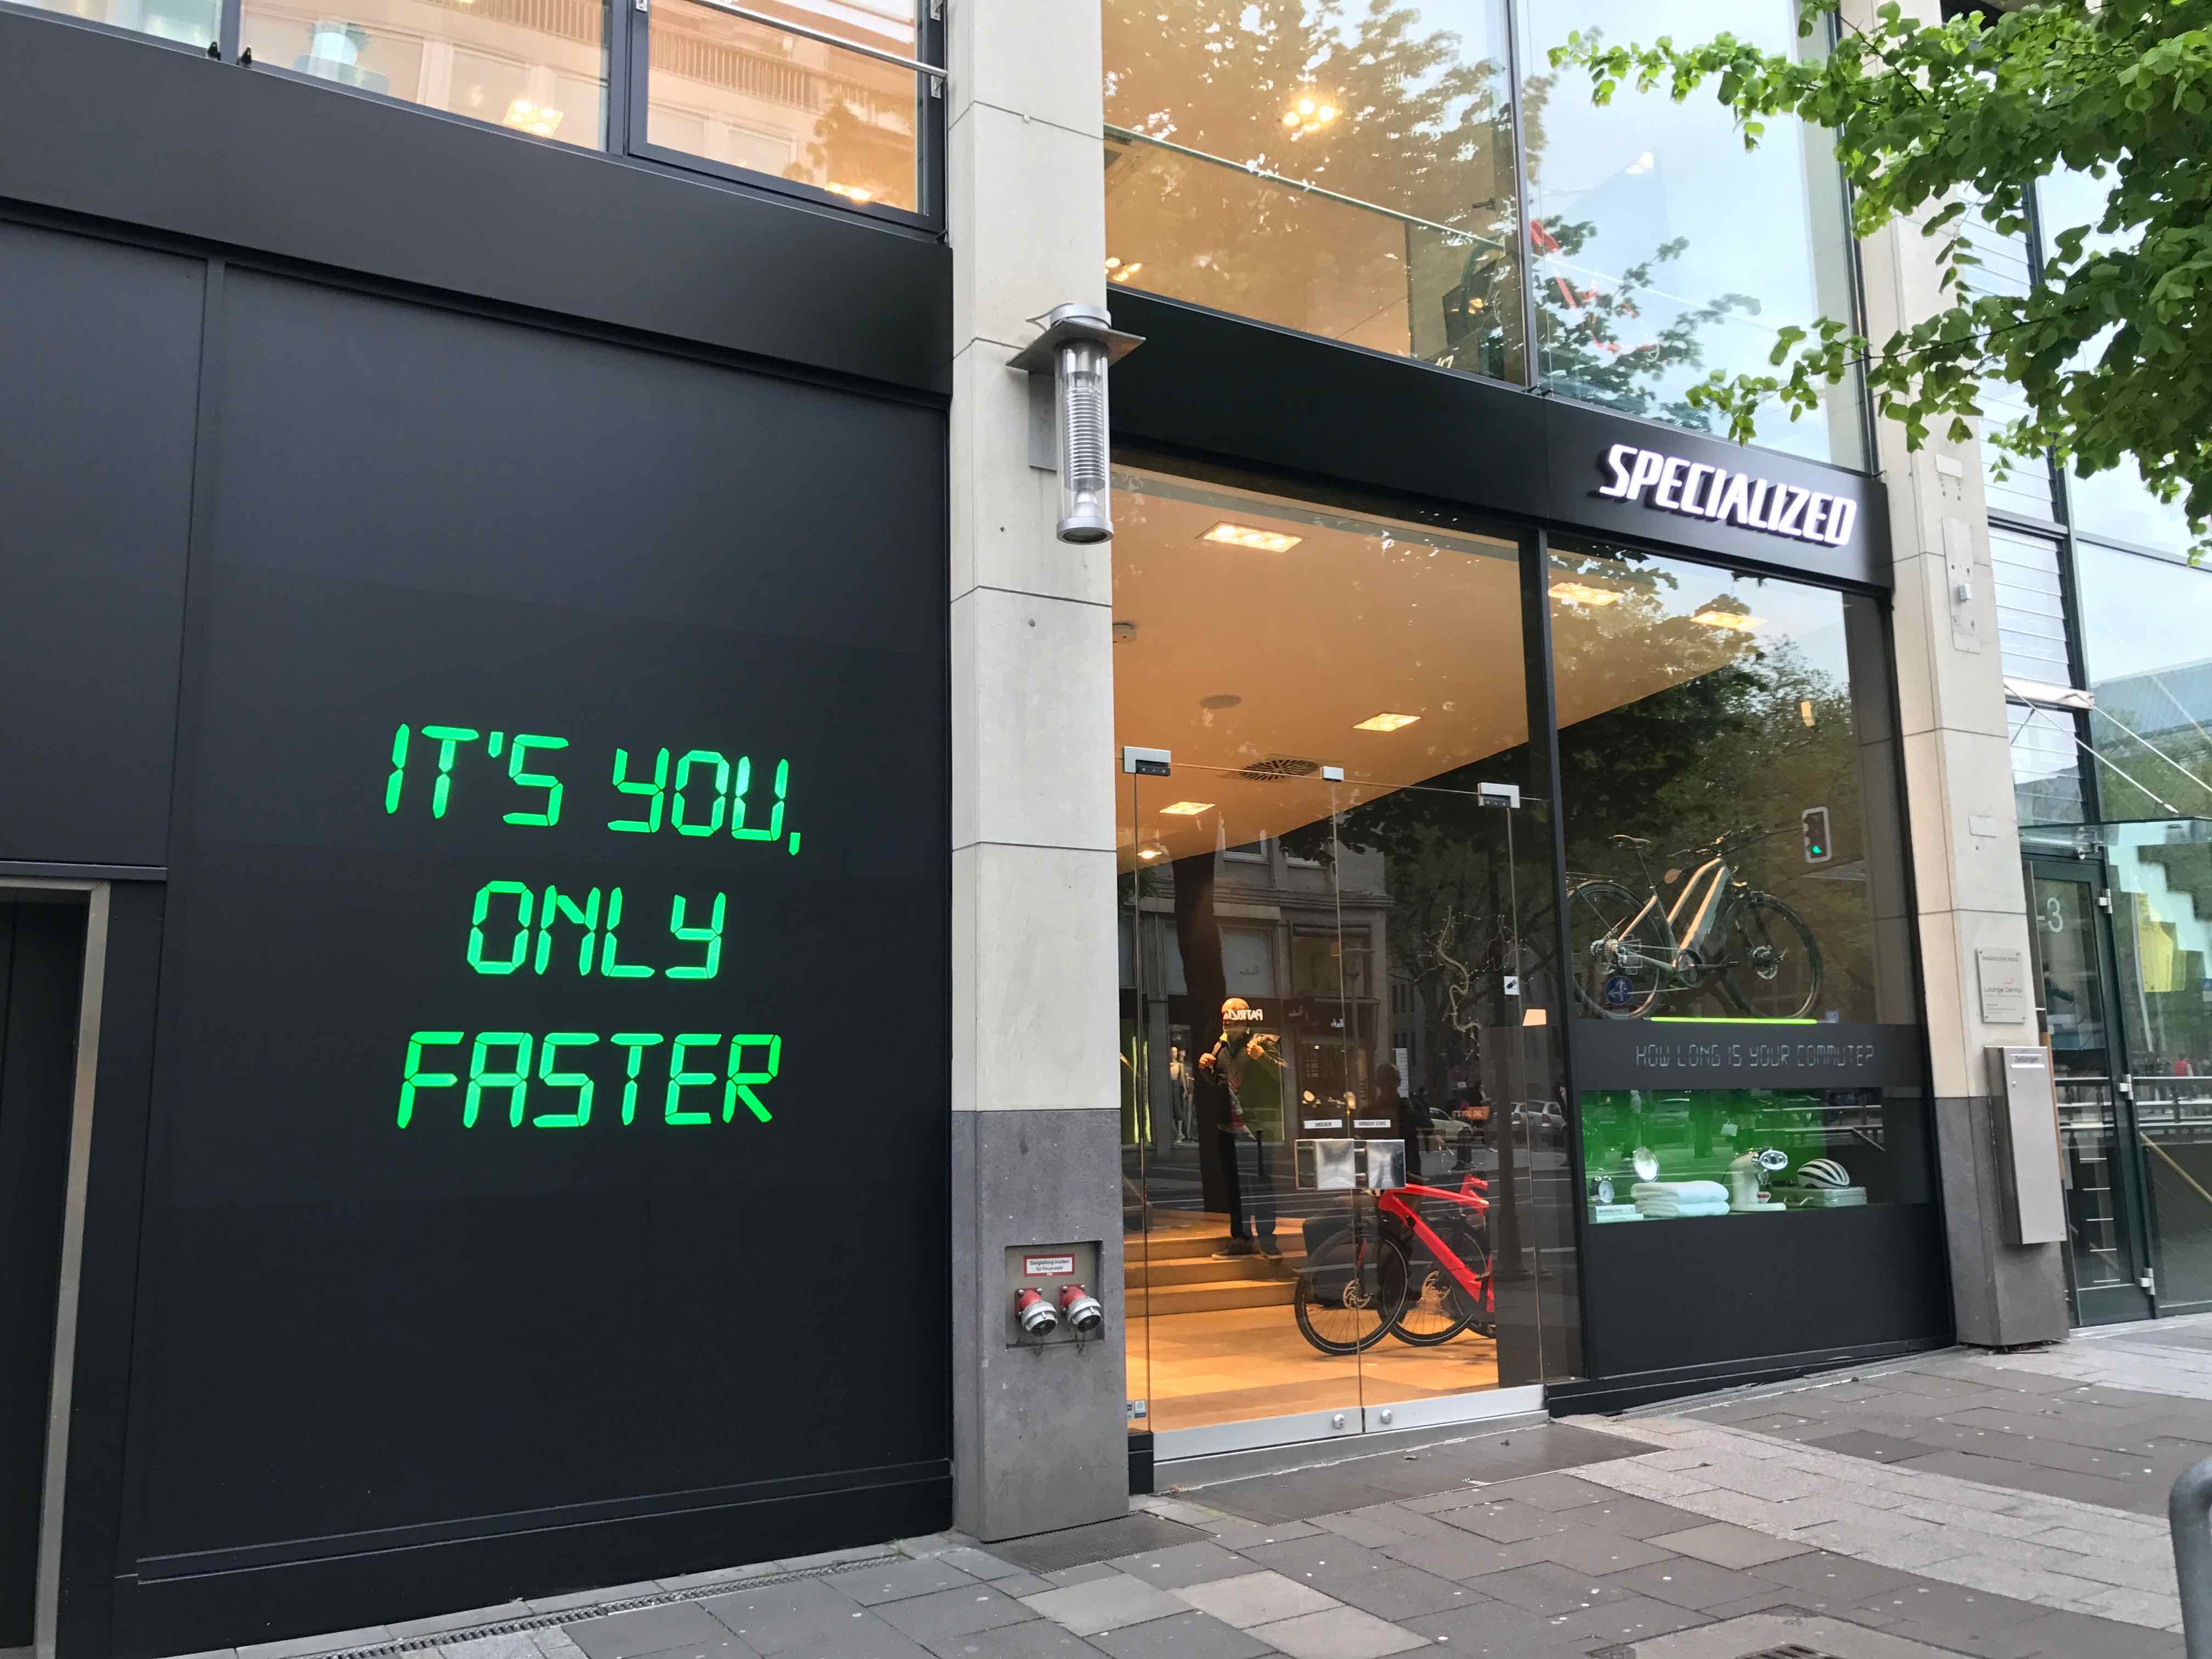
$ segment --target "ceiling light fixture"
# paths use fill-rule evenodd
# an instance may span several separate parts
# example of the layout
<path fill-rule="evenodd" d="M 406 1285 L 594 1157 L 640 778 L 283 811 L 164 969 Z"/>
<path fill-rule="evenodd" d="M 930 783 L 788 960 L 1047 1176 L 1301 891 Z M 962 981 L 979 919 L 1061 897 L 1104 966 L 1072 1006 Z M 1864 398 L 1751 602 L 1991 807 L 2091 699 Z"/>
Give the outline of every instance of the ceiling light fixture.
<path fill-rule="evenodd" d="M 872 199 L 874 191 L 832 182 L 825 186 L 829 191 L 850 200 L 858 204 L 866 204 Z"/>
<path fill-rule="evenodd" d="M 1555 599 L 1592 606 L 1600 606 L 1617 603 L 1623 596 L 1619 591 L 1570 580 L 1562 580 L 1554 583 L 1549 589 L 1550 595 Z"/>
<path fill-rule="evenodd" d="M 1803 725 L 1809 729 L 1815 726 L 1815 714 L 1814 706 L 1810 700 L 1800 700 L 1799 710 Z"/>
<path fill-rule="evenodd" d="M 1212 809 L 1213 803 L 1185 800 L 1181 800 L 1159 808 L 1162 816 L 1170 816 L 1195 817 Z"/>
<path fill-rule="evenodd" d="M 527 99 L 518 97 L 512 100 L 502 119 L 502 125 L 540 137 L 552 137 L 564 118 L 564 112 L 550 106 L 541 106 Z"/>
<path fill-rule="evenodd" d="M 1754 630 L 1762 625 L 1763 620 L 1745 611 L 1708 607 L 1692 615 L 1690 620 L 1704 626 L 1726 631 L 1747 632 Z"/>
<path fill-rule="evenodd" d="M 1155 861 L 1167 855 L 1169 848 L 1163 843 L 1156 840 L 1148 842 L 1139 848 L 1137 856 L 1140 860 L 1147 862 Z"/>
<path fill-rule="evenodd" d="M 1354 725 L 1354 730 L 1383 732 L 1393 732 L 1418 722 L 1421 717 L 1417 714 L 1384 712 L 1379 713 Z"/>
<path fill-rule="evenodd" d="M 1285 552 L 1300 544 L 1304 538 L 1221 520 L 1202 533 L 1201 540 L 1255 550 Z"/>

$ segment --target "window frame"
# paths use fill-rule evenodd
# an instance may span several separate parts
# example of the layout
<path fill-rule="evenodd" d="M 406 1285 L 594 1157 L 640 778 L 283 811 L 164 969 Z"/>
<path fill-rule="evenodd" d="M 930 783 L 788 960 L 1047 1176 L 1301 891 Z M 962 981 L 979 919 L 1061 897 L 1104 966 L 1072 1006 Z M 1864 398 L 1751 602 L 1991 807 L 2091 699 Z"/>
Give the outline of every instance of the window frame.
<path fill-rule="evenodd" d="M 683 5 L 690 0 L 603 0 L 604 131 L 596 144 L 579 144 L 526 133 L 395 95 L 348 86 L 275 64 L 255 62 L 252 69 L 326 90 L 402 107 L 421 115 L 495 129 L 508 137 L 720 185 L 757 191 L 859 218 L 940 234 L 945 230 L 947 69 L 943 0 L 915 0 L 916 37 L 915 131 L 917 210 L 860 204 L 814 185 L 645 143 L 645 119 L 649 103 L 649 34 L 653 5 Z M 243 0 L 221 0 L 218 43 L 223 61 L 235 64 L 241 47 Z M 774 21 L 764 15 L 760 26 L 870 56 L 877 50 L 861 43 Z M 192 52 L 181 43 L 106 23 L 90 23 L 105 33 Z M 86 25 L 88 21 L 1 0 L 0 6 Z"/>

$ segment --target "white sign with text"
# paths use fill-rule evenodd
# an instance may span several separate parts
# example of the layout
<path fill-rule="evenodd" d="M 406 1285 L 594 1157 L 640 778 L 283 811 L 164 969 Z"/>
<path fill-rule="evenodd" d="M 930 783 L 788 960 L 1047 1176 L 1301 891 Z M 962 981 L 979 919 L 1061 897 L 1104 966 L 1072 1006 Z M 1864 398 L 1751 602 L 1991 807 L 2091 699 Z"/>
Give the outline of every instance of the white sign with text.
<path fill-rule="evenodd" d="M 1661 511 L 1738 526 L 1765 533 L 1840 549 L 1850 544 L 1858 505 L 1846 497 L 1812 489 L 1630 445 L 1611 446 L 1602 461 L 1609 480 L 1595 493 Z"/>

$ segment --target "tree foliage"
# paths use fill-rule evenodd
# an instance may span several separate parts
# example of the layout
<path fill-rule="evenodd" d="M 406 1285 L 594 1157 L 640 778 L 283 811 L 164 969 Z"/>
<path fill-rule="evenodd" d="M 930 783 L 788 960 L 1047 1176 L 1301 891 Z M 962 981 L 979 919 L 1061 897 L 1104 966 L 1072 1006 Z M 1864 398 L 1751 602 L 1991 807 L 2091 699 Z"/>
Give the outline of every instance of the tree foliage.
<path fill-rule="evenodd" d="M 2061 465 L 2092 475 L 2134 460 L 2154 495 L 2185 501 L 2202 557 L 2212 532 L 2212 0 L 2033 0 L 1990 21 L 1972 14 L 1938 25 L 1908 19 L 1897 3 L 1882 4 L 1865 26 L 1840 21 L 1826 57 L 1801 62 L 1721 34 L 1703 45 L 1612 45 L 1577 34 L 1552 55 L 1553 68 L 1585 68 L 1599 104 L 1626 85 L 1666 88 L 1678 102 L 1710 83 L 1753 148 L 1768 118 L 1790 114 L 1829 130 L 1854 196 L 1855 228 L 1863 237 L 1899 220 L 1937 240 L 1946 306 L 1875 343 L 1836 319 L 1781 331 L 1771 374 L 1708 377 L 1689 397 L 1728 416 L 1733 436 L 1748 441 L 1758 408 L 1777 401 L 1796 416 L 1817 408 L 1820 392 L 1863 364 L 1881 413 L 1897 420 L 1916 449 L 1939 428 L 1955 441 L 1970 436 L 1983 383 L 2002 380 L 2017 388 L 2028 413 L 1982 432 L 1983 441 L 2015 458 L 2051 452 Z M 2051 228 L 2041 283 L 2024 296 L 1974 292 L 1962 218 L 1971 211 L 2005 237 L 2026 228 L 2033 181 L 2059 168 L 2085 173 L 2107 188 L 2104 216 L 2094 225 Z M 1841 0 L 1800 0 L 1800 33 L 1826 30 Z"/>

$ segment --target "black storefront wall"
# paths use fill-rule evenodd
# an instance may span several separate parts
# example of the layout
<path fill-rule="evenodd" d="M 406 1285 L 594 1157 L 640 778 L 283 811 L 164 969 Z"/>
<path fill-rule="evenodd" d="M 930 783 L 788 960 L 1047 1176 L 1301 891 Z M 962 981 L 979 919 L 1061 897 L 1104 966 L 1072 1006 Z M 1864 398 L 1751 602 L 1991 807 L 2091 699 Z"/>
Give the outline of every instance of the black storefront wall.
<path fill-rule="evenodd" d="M 696 185 L 664 222 L 648 179 L 619 240 L 562 207 L 645 177 L 618 165 L 40 20 L 0 17 L 0 282 L 18 301 L 0 331 L 0 484 L 11 503 L 0 867 L 115 877 L 74 1374 L 59 1605 L 62 1653 L 139 1656 L 228 1645 L 933 1529 L 949 1516 L 949 1292 L 943 1259 L 948 1159 L 948 676 L 944 589 L 947 255 L 920 240 Z M 866 1346 L 808 1339 L 805 1288 L 862 1283 L 878 1292 Z M 453 220 L 512 188 L 534 204 L 525 246 L 454 235 Z M 88 84 L 104 88 L 97 166 L 48 147 L 82 116 Z M 159 152 L 195 130 L 236 167 L 202 177 Z M 326 171 L 289 213 L 279 193 L 306 153 Z M 836 990 L 890 974 L 905 988 L 890 1005 Z"/>
<path fill-rule="evenodd" d="M 1113 291 L 1115 324 L 1146 339 L 1115 370 L 1115 441 L 1162 457 L 1267 477 L 1276 489 L 1395 499 L 1434 520 L 1509 515 L 1565 536 L 1606 540 L 1840 586 L 1884 592 L 1893 585 L 1886 491 L 1866 476 L 1141 294 Z M 1923 1200 L 1792 1217 L 1747 1248 L 1742 1225 L 1727 1220 L 1673 1222 L 1659 1231 L 1589 1224 L 1572 1201 L 1582 1300 L 1582 1362 L 1547 1389 L 1554 1410 L 1614 1409 L 1675 1394 L 1948 1342 L 1953 1324 L 1941 1205 L 1932 1186 Z M 1698 1046 L 1641 1023 L 1574 1018 L 1565 1060 L 1571 1089 L 1815 1087 L 1900 1091 L 1925 1097 L 1925 1035 L 1917 1024 L 1805 1027 L 1796 1044 Z M 1525 597 L 1536 729 L 1551 726 L 1544 573 L 1532 568 Z M 1787 501 L 1796 536 L 1740 521 L 1773 519 Z M 1739 474 L 1751 482 L 1732 507 L 1725 480 Z M 1573 1114 L 1572 1168 L 1582 1168 L 1578 1114 Z M 1684 510 L 1685 496 L 1725 516 Z"/>

